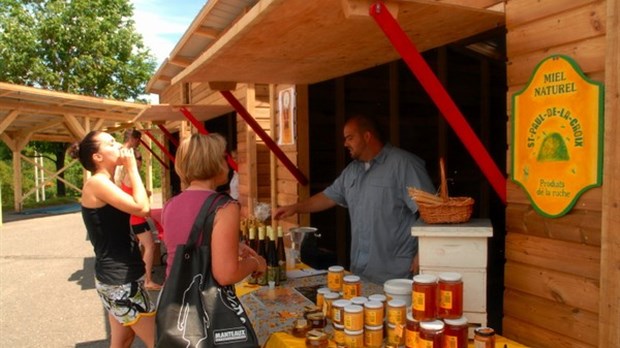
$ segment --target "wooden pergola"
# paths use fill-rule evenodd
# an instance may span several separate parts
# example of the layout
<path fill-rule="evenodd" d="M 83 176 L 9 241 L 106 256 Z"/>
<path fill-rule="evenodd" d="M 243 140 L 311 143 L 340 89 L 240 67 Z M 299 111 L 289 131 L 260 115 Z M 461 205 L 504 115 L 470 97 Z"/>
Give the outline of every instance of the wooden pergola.
<path fill-rule="evenodd" d="M 11 150 L 13 154 L 13 168 L 14 206 L 16 211 L 22 211 L 24 199 L 36 191 L 43 183 L 26 193 L 22 193 L 22 160 L 43 169 L 30 158 L 20 154 L 29 141 L 67 142 L 74 142 L 82 138 L 89 132 L 93 130 L 116 130 L 131 126 L 136 118 L 143 112 L 148 109 L 150 105 L 83 96 L 0 82 L 0 138 Z M 60 174 L 77 162 L 74 160 L 55 173 L 48 172 L 48 179 L 58 179 L 78 191 L 82 190 L 73 184 L 59 178 Z"/>

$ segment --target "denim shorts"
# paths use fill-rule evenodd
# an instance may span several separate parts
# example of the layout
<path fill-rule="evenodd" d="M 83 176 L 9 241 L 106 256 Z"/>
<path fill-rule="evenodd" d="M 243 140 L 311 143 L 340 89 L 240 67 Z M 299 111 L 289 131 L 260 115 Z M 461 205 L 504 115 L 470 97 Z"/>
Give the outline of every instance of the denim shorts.
<path fill-rule="evenodd" d="M 148 293 L 144 286 L 144 276 L 136 281 L 120 285 L 110 285 L 102 283 L 95 279 L 96 287 L 98 293 L 106 310 L 118 321 L 124 326 L 129 326 L 136 323 L 142 316 L 155 316 L 155 309 Z"/>

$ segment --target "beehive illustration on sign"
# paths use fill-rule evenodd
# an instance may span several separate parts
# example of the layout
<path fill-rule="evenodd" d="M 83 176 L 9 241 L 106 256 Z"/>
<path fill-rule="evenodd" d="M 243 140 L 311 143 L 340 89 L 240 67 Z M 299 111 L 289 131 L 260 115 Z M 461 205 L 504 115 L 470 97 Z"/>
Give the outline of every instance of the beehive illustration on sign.
<path fill-rule="evenodd" d="M 565 142 L 561 134 L 556 132 L 546 135 L 542 143 L 537 157 L 537 161 L 542 162 L 547 162 L 566 161 L 570 160 L 567 147 Z"/>

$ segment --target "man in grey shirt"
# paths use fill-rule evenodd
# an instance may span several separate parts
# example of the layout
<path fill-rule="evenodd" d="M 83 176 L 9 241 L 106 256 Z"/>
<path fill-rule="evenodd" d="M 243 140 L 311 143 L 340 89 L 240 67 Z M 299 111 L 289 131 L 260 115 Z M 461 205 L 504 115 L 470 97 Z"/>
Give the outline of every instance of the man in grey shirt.
<path fill-rule="evenodd" d="M 351 222 L 351 272 L 375 283 L 382 283 L 388 279 L 409 277 L 418 270 L 417 241 L 410 233 L 411 227 L 417 220 L 417 207 L 408 194 L 407 187 L 412 186 L 434 194 L 435 189 L 425 167 L 424 161 L 415 155 L 384 143 L 376 123 L 372 118 L 364 116 L 355 116 L 347 120 L 344 127 L 345 147 L 349 150 L 353 160 L 333 183 L 323 191 L 301 202 L 276 209 L 273 218 L 278 219 L 301 213 L 312 213 L 328 209 L 338 204 L 348 208 Z"/>

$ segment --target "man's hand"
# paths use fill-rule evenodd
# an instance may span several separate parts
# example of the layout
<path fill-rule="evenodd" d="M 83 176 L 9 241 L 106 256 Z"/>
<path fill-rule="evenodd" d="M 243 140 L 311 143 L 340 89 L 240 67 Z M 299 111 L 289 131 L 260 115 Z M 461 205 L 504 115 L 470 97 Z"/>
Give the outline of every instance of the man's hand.
<path fill-rule="evenodd" d="M 275 210 L 272 215 L 275 220 L 277 220 L 291 216 L 297 213 L 297 208 L 296 204 L 292 204 L 294 205 L 289 205 L 280 207 Z"/>

